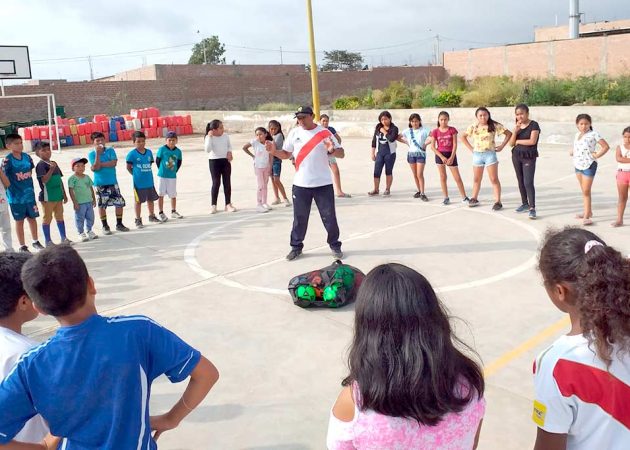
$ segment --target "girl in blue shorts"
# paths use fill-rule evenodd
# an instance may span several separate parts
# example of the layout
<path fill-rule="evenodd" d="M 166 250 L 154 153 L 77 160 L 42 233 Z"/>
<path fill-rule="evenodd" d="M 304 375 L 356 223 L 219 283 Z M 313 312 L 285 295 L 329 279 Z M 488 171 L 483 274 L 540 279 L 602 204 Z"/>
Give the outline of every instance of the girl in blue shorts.
<path fill-rule="evenodd" d="M 393 180 L 393 169 L 396 158 L 396 147 L 399 134 L 398 127 L 393 123 L 391 114 L 387 111 L 383 111 L 379 115 L 372 140 L 372 150 L 371 155 L 372 159 L 375 163 L 374 172 L 374 187 L 372 191 L 368 192 L 368 196 L 375 196 L 379 195 L 380 179 L 382 174 L 383 168 L 385 168 L 386 180 L 386 188 L 383 194 L 385 196 L 389 196 L 391 187 Z"/>
<path fill-rule="evenodd" d="M 428 201 L 425 191 L 424 171 L 426 160 L 426 143 L 429 136 L 429 130 L 422 126 L 420 114 L 414 113 L 409 116 L 409 127 L 399 136 L 399 140 L 409 146 L 407 157 L 407 161 L 411 169 L 417 189 L 414 198 L 419 198 L 423 201 Z"/>
<path fill-rule="evenodd" d="M 291 204 L 287 197 L 284 186 L 280 179 L 282 166 L 282 160 L 274 156 L 272 166 L 272 185 L 275 198 L 271 205 L 277 205 L 284 203 L 288 208 Z M 273 139 L 277 149 L 282 149 L 284 142 L 284 136 L 280 122 L 276 120 L 270 120 L 268 124 L 268 129 Z M 279 199 L 281 194 L 283 200 Z"/>

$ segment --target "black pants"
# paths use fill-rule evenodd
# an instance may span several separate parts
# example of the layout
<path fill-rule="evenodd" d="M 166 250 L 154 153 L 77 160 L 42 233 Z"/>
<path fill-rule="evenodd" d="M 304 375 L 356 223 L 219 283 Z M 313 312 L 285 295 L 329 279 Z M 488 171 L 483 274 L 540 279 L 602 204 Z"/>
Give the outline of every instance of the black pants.
<path fill-rule="evenodd" d="M 231 164 L 226 157 L 219 159 L 209 159 L 209 168 L 212 180 L 211 195 L 211 205 L 217 205 L 219 190 L 222 180 L 226 206 L 231 203 Z"/>
<path fill-rule="evenodd" d="M 384 167 L 385 169 L 386 176 L 391 176 L 393 173 L 393 169 L 396 159 L 396 153 L 391 153 L 389 149 L 385 151 L 379 150 L 376 155 L 375 165 L 374 170 L 374 178 L 380 178 Z"/>
<path fill-rule="evenodd" d="M 293 184 L 293 204 L 294 218 L 291 236 L 290 244 L 293 249 L 301 250 L 303 247 L 303 241 L 305 237 L 308 225 L 312 202 L 314 199 L 320 215 L 321 219 L 328 234 L 327 242 L 332 250 L 341 250 L 341 243 L 339 240 L 340 233 L 336 216 L 334 191 L 332 185 L 328 185 L 312 188 L 299 187 Z"/>
<path fill-rule="evenodd" d="M 516 174 L 522 202 L 522 204 L 527 204 L 531 209 L 535 209 L 535 194 L 534 179 L 536 167 L 536 158 L 525 158 L 519 155 L 518 152 L 512 152 L 512 159 Z"/>

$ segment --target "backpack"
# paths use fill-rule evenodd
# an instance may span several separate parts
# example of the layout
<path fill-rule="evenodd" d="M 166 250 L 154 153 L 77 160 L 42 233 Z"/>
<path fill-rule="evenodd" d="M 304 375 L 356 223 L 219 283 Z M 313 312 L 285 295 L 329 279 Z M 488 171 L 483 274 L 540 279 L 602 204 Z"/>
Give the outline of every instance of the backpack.
<path fill-rule="evenodd" d="M 363 272 L 352 266 L 344 264 L 338 260 L 331 265 L 321 269 L 293 277 L 289 282 L 288 289 L 295 305 L 303 308 L 316 307 L 338 308 L 354 301 L 359 287 L 365 276 Z"/>

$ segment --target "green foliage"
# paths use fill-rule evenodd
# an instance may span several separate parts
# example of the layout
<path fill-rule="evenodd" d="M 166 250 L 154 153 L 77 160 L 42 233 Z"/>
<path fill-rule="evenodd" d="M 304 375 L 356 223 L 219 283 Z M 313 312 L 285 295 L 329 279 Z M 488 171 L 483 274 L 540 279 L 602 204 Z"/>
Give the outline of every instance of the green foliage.
<path fill-rule="evenodd" d="M 321 70 L 326 71 L 331 71 L 335 70 L 342 71 L 348 71 L 359 70 L 362 68 L 363 58 L 361 54 L 344 50 L 334 50 L 330 51 L 324 51 L 324 64 Z"/>
<path fill-rule="evenodd" d="M 204 64 L 205 60 L 209 64 L 225 64 L 226 60 L 223 56 L 225 52 L 225 46 L 219 40 L 218 36 L 214 35 L 209 38 L 205 38 L 201 42 L 194 45 L 192 50 L 192 54 L 189 59 L 188 64 Z M 204 49 L 205 51 L 205 59 L 204 56 Z"/>
<path fill-rule="evenodd" d="M 299 106 L 298 105 L 278 102 L 271 102 L 267 103 L 261 104 L 256 107 L 256 111 L 296 111 Z"/>
<path fill-rule="evenodd" d="M 389 86 L 383 89 L 370 89 L 355 97 L 344 96 L 339 99 L 339 103 L 335 102 L 335 109 L 351 109 L 364 108 L 368 109 L 448 107 L 509 106 L 522 102 L 532 105 L 556 105 L 560 106 L 576 104 L 606 105 L 630 103 L 630 76 L 612 78 L 599 75 L 587 77 L 580 77 L 574 80 L 553 78 L 534 80 L 517 80 L 506 77 L 481 77 L 468 84 L 462 77 L 452 76 L 444 82 L 412 86 L 400 81 L 391 82 Z"/>

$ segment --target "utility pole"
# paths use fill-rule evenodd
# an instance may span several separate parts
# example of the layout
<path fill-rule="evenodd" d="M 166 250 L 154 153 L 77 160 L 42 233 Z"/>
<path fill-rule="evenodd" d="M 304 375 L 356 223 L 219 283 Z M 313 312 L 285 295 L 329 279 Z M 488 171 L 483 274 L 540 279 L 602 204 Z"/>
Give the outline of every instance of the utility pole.
<path fill-rule="evenodd" d="M 311 0 L 307 0 L 307 10 L 309 33 L 310 61 L 311 68 L 310 68 L 312 87 L 313 109 L 317 120 L 319 119 L 320 113 L 320 103 L 318 83 L 317 72 L 318 71 L 316 57 L 314 38 L 313 18 Z"/>
<path fill-rule="evenodd" d="M 90 80 L 93 81 L 94 79 L 93 66 L 91 56 L 88 56 L 88 60 L 90 71 Z"/>
<path fill-rule="evenodd" d="M 280 64 L 283 65 L 283 55 L 282 46 L 279 47 L 280 51 Z"/>
<path fill-rule="evenodd" d="M 203 49 L 204 61 L 204 65 L 207 65 L 207 60 L 206 43 L 204 38 L 203 43 Z"/>
<path fill-rule="evenodd" d="M 440 39 L 441 41 L 439 34 L 436 34 L 435 39 L 435 65 L 442 65 L 441 55 L 440 48 Z"/>

